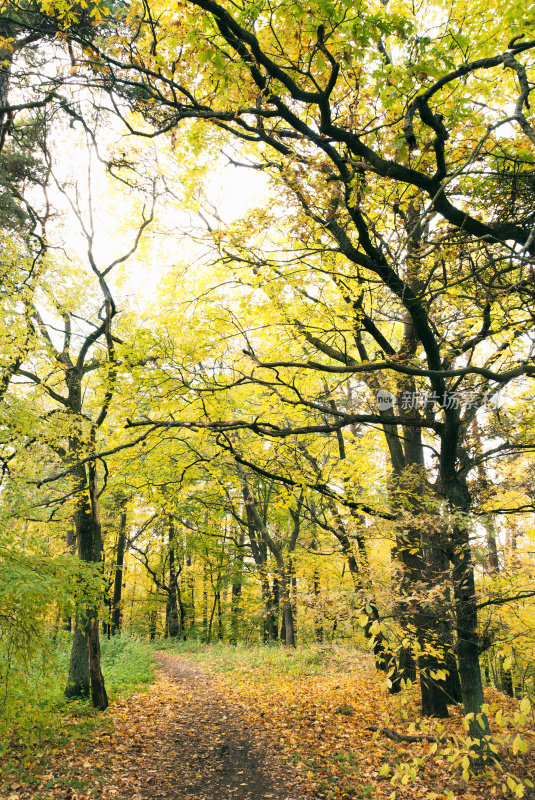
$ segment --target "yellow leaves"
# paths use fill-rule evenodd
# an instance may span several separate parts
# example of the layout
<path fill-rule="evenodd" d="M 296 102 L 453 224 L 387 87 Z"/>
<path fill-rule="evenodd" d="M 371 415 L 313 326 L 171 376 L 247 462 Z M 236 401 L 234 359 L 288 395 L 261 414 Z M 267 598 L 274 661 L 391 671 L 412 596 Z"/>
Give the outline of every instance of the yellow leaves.
<path fill-rule="evenodd" d="M 505 784 L 502 784 L 502 790 L 506 793 L 508 788 L 510 792 L 511 792 L 517 797 L 521 798 L 524 797 L 525 791 L 524 786 L 519 782 L 515 780 L 512 776 L 507 775 Z"/>
<path fill-rule="evenodd" d="M 72 3 L 67 0 L 41 0 L 40 5 L 41 11 L 47 15 L 56 17 L 61 24 L 64 30 L 69 28 L 74 24 L 80 23 L 81 13 L 89 8 L 89 4 L 88 0 L 81 0 L 76 4 Z M 102 0 L 91 0 L 91 8 L 89 15 L 94 25 L 101 23 L 103 19 L 111 14 L 110 10 Z"/>
<path fill-rule="evenodd" d="M 515 755 L 519 752 L 523 753 L 527 752 L 527 743 L 520 735 L 516 735 L 513 741 L 512 747 L 512 751 Z"/>
<path fill-rule="evenodd" d="M 521 713 L 526 715 L 529 714 L 529 713 L 531 709 L 531 705 L 530 701 L 528 697 L 524 697 L 520 703 L 520 709 Z"/>

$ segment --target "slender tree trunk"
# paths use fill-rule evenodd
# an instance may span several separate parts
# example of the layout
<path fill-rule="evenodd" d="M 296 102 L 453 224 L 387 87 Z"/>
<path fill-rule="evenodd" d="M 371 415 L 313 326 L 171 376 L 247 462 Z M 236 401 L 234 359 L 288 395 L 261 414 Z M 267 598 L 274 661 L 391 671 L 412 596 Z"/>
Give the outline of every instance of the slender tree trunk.
<path fill-rule="evenodd" d="M 175 531 L 173 519 L 169 518 L 168 525 L 168 546 L 169 568 L 168 605 L 169 609 L 168 620 L 168 633 L 170 638 L 175 638 L 181 635 L 183 618 L 183 609 L 180 614 L 178 601 L 179 595 L 179 590 L 175 562 Z"/>
<path fill-rule="evenodd" d="M 319 609 L 319 603 L 321 595 L 321 590 L 320 571 L 315 564 L 312 579 L 312 586 L 314 597 L 314 625 L 316 642 L 319 644 L 323 643 L 324 637 L 324 633 L 322 621 L 322 616 Z M 311 546 L 311 551 L 317 551 L 318 546 L 317 537 L 317 526 L 314 518 L 312 523 L 313 535 Z M 311 510 L 314 517 L 315 514 L 315 507 L 311 503 Z"/>
<path fill-rule="evenodd" d="M 295 647 L 295 631 L 293 618 L 290 588 L 291 584 L 284 561 L 281 545 L 276 542 L 269 532 L 266 525 L 258 511 L 255 500 L 250 490 L 242 469 L 240 466 L 238 472 L 242 480 L 242 489 L 250 531 L 258 532 L 264 543 L 268 547 L 275 559 L 277 568 L 277 575 L 273 582 L 274 586 L 273 594 L 275 595 L 275 584 L 277 588 L 277 606 L 280 596 L 282 600 L 283 622 L 281 634 L 284 638 L 285 645 Z M 256 538 L 254 532 L 250 539 Z M 258 543 L 255 550 L 259 551 Z"/>
<path fill-rule="evenodd" d="M 157 613 L 158 613 L 156 608 L 152 608 L 149 612 L 149 633 L 150 641 L 154 641 L 156 637 L 157 629 Z M 152 587 L 149 593 L 149 598 L 153 597 L 152 596 Z"/>
<path fill-rule="evenodd" d="M 121 628 L 122 614 L 121 604 L 122 596 L 123 573 L 126 544 L 126 524 L 127 522 L 126 499 L 121 500 L 121 510 L 116 552 L 116 561 L 112 605 L 111 630 L 112 636 Z"/>
<path fill-rule="evenodd" d="M 277 640 L 278 628 L 278 598 L 277 600 L 278 588 L 275 580 L 272 589 L 269 582 L 269 578 L 265 574 L 261 574 L 261 591 L 264 609 L 262 628 L 262 638 L 264 643 L 273 642 Z"/>
<path fill-rule="evenodd" d="M 76 539 L 75 522 L 73 518 L 67 531 L 66 542 L 67 551 L 74 555 L 76 552 Z M 64 631 L 72 632 L 72 619 L 70 615 L 62 615 L 63 622 L 62 627 Z"/>
<path fill-rule="evenodd" d="M 297 577 L 295 569 L 295 562 L 292 557 L 290 564 L 291 586 L 290 585 L 291 599 L 291 607 L 294 631 L 294 640 L 297 641 L 298 617 L 298 608 Z"/>
<path fill-rule="evenodd" d="M 322 620 L 322 616 L 319 607 L 319 603 L 321 596 L 321 587 L 320 576 L 318 568 L 316 567 L 313 573 L 313 592 L 315 600 L 314 609 L 314 621 L 315 639 L 318 644 L 322 644 L 324 640 L 324 630 Z"/>
<path fill-rule="evenodd" d="M 170 608 L 171 610 L 169 594 L 167 594 L 166 600 L 165 617 L 164 638 L 169 638 L 169 630 Z"/>
<path fill-rule="evenodd" d="M 249 506 L 245 503 L 248 526 L 249 542 L 252 554 L 260 577 L 262 598 L 264 609 L 262 624 L 262 639 L 264 643 L 277 640 L 278 624 L 278 601 L 276 597 L 277 589 L 276 580 L 274 580 L 273 591 L 271 589 L 267 572 L 267 553 L 265 548 L 261 548 L 258 540 L 254 523 L 254 519 Z"/>
<path fill-rule="evenodd" d="M 195 581 L 194 576 L 191 570 L 192 564 L 191 556 L 189 554 L 186 559 L 187 575 L 187 584 L 188 590 L 187 594 L 189 606 L 189 629 L 194 630 L 196 622 L 195 617 Z"/>
<path fill-rule="evenodd" d="M 216 591 L 214 594 L 214 599 L 208 623 L 207 635 L 206 642 L 210 645 L 212 638 L 213 622 L 217 605 L 218 598 L 218 594 Z"/>
<path fill-rule="evenodd" d="M 206 565 L 204 565 L 203 576 L 203 591 L 202 596 L 203 600 L 202 605 L 202 617 L 204 636 L 204 642 L 208 641 L 208 599 L 207 576 L 207 570 Z"/>
<path fill-rule="evenodd" d="M 278 569 L 278 579 L 277 583 L 282 603 L 282 620 L 280 634 L 280 639 L 287 647 L 295 647 L 295 631 L 293 614 L 291 596 L 291 584 L 283 561 L 282 554 L 279 552 L 276 558 Z"/>
<path fill-rule="evenodd" d="M 108 699 L 101 667 L 98 616 L 98 607 L 96 603 L 91 610 L 88 631 L 89 666 L 90 675 L 92 702 L 94 707 L 104 711 L 108 706 Z M 100 521 L 96 473 L 96 465 L 93 461 L 88 466 L 88 471 L 93 539 L 93 562 L 99 564 L 102 556 L 102 534 Z"/>
<path fill-rule="evenodd" d="M 497 683 L 500 690 L 511 698 L 515 696 L 512 673 L 510 669 L 505 669 L 503 665 L 504 661 L 503 657 L 499 656 Z"/>
<path fill-rule="evenodd" d="M 285 626 L 285 633 L 284 642 L 287 647 L 296 647 L 295 634 L 295 630 L 292 605 L 290 590 L 291 584 L 286 573 L 281 578 L 281 592 L 283 600 L 283 614 Z"/>
<path fill-rule="evenodd" d="M 268 614 L 269 636 L 270 641 L 275 642 L 279 639 L 280 595 L 280 586 L 277 574 L 275 574 L 272 580 L 272 585 L 268 595 Z M 282 621 L 284 623 L 284 617 Z"/>
<path fill-rule="evenodd" d="M 224 637 L 223 628 L 223 619 L 222 610 L 221 595 L 221 591 L 217 591 L 217 604 L 218 626 L 218 640 L 222 642 Z"/>
<path fill-rule="evenodd" d="M 230 644 L 237 645 L 239 636 L 239 628 L 241 612 L 241 600 L 243 573 L 244 551 L 244 544 L 245 538 L 243 530 L 240 531 L 239 544 L 235 558 L 231 595 L 231 629 Z"/>
<path fill-rule="evenodd" d="M 484 522 L 486 530 L 487 558 L 487 571 L 491 574 L 498 574 L 500 570 L 500 566 L 498 553 L 496 531 L 494 519 L 493 515 L 488 515 Z"/>

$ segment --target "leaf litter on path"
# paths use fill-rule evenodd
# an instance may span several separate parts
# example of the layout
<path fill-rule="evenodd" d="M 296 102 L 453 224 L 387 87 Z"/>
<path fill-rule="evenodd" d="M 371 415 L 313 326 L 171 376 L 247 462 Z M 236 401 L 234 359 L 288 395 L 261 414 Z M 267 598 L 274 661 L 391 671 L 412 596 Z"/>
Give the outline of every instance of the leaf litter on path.
<path fill-rule="evenodd" d="M 272 669 L 233 669 L 225 675 L 213 674 L 182 657 L 159 652 L 160 675 L 148 690 L 117 701 L 99 719 L 98 732 L 85 737 L 69 738 L 66 745 L 42 751 L 33 761 L 32 784 L 21 778 L 0 785 L 0 800 L 187 800 L 350 800 L 370 797 L 376 800 L 451 800 L 486 800 L 514 795 L 502 792 L 500 776 L 485 776 L 466 783 L 430 742 L 396 743 L 376 732 L 390 718 L 401 733 L 408 727 L 401 719 L 418 717 L 416 701 L 387 696 L 369 664 L 362 662 L 357 672 L 287 675 Z M 533 749 L 530 743 L 529 753 L 515 756 L 517 772 L 533 775 Z M 452 718 L 444 723 L 444 734 L 462 732 L 460 709 L 452 709 Z M 398 764 L 407 765 L 407 781 L 389 782 Z M 409 778 L 409 770 L 419 761 L 418 767 Z"/>
<path fill-rule="evenodd" d="M 161 674 L 148 690 L 116 701 L 106 714 L 111 717 L 111 725 L 102 729 L 88 740 L 77 740 L 43 754 L 41 759 L 42 771 L 33 772 L 32 784 L 18 778 L 6 786 L 0 785 L 0 800 L 92 800 L 97 797 L 103 800 L 307 800 L 311 797 L 303 791 L 288 760 L 273 740 L 247 720 L 238 705 L 227 699 L 208 672 L 184 660 L 165 654 L 157 654 Z"/>

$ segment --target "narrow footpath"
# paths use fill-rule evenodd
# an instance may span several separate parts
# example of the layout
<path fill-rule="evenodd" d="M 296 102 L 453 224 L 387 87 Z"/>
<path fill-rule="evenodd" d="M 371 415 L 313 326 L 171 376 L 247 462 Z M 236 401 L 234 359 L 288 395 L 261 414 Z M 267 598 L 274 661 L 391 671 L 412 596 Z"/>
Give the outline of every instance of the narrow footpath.
<path fill-rule="evenodd" d="M 99 756 L 103 767 L 112 759 L 113 769 L 105 770 L 111 780 L 101 782 L 98 795 L 107 800 L 307 800 L 308 796 L 301 791 L 294 770 L 276 742 L 245 719 L 240 709 L 224 698 L 207 671 L 175 656 L 161 653 L 157 655 L 160 676 L 147 692 L 126 700 L 115 716 L 116 722 L 113 733 L 100 738 L 98 744 Z"/>

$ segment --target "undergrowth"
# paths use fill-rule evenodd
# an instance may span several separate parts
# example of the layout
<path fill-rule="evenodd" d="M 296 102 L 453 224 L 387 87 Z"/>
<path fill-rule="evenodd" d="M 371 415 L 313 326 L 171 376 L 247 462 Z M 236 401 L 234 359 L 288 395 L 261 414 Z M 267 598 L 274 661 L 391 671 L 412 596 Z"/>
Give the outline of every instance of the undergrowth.
<path fill-rule="evenodd" d="M 7 764 L 24 765 L 34 750 L 42 745 L 56 747 L 73 737 L 83 737 L 96 726 L 106 724 L 106 715 L 94 711 L 89 700 L 67 701 L 63 696 L 68 670 L 70 647 L 70 636 L 64 635 L 48 642 L 46 647 L 27 663 L 24 673 L 17 676 L 17 680 L 11 680 L 4 698 L 3 712 L 0 716 L 0 755 L 4 756 Z M 154 680 L 152 650 L 147 643 L 126 635 L 101 640 L 102 668 L 109 697 L 112 703 L 117 696 L 124 695 Z"/>
<path fill-rule="evenodd" d="M 275 645 L 260 645 L 256 646 L 218 642 L 207 644 L 194 640 L 182 641 L 169 639 L 153 643 L 154 649 L 167 651 L 177 655 L 191 656 L 197 661 L 205 664 L 216 672 L 246 672 L 249 679 L 267 681 L 272 674 L 300 677 L 320 675 L 327 671 L 334 674 L 339 673 L 358 672 L 371 667 L 372 661 L 369 655 L 358 650 L 330 645 L 303 645 L 292 649 Z"/>

